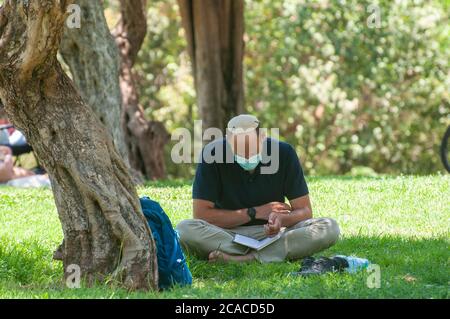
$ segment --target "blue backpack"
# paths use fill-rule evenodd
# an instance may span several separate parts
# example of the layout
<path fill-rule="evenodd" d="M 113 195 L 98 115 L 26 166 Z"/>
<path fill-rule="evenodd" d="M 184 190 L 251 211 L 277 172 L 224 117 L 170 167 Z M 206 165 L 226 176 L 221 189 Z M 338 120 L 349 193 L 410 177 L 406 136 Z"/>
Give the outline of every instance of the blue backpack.
<path fill-rule="evenodd" d="M 150 228 L 156 244 L 159 276 L 159 289 L 166 289 L 175 285 L 184 286 L 192 284 L 192 276 L 185 259 L 179 240 L 178 234 L 173 228 L 170 220 L 158 202 L 152 200 L 148 197 L 142 197 L 140 200 L 141 206 Z"/>

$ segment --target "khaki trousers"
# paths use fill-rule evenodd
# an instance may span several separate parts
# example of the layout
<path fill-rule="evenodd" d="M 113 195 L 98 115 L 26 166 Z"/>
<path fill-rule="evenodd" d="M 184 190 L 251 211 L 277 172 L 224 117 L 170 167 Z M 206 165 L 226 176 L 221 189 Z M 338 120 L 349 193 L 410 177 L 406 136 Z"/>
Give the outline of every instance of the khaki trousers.
<path fill-rule="evenodd" d="M 260 240 L 266 237 L 263 225 L 247 226 L 241 226 L 230 229 L 224 229 L 211 224 L 203 220 L 197 219 L 184 220 L 179 223 L 176 228 L 179 234 L 181 243 L 183 247 L 188 253 L 193 254 L 203 259 L 208 259 L 209 253 L 219 248 L 220 251 L 232 255 L 245 255 L 253 251 L 257 260 L 263 263 L 274 262 L 280 262 L 286 260 L 295 260 L 310 256 L 327 248 L 333 245 L 338 239 L 340 231 L 338 225 L 335 220 L 328 218 L 314 218 L 297 223 L 286 230 L 280 239 L 259 251 L 255 251 L 245 246 L 233 242 L 234 235 L 239 234 L 251 237 Z"/>

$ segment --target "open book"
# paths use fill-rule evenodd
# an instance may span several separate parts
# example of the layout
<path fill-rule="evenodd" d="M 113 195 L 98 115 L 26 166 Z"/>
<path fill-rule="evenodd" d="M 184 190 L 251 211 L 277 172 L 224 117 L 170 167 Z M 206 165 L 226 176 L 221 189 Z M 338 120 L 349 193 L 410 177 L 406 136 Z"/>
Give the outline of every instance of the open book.
<path fill-rule="evenodd" d="M 236 234 L 233 240 L 233 242 L 249 247 L 256 250 L 260 250 L 276 241 L 281 238 L 286 228 L 282 228 L 278 234 L 272 237 L 268 237 L 261 240 L 257 240 L 253 238 L 238 234 Z"/>

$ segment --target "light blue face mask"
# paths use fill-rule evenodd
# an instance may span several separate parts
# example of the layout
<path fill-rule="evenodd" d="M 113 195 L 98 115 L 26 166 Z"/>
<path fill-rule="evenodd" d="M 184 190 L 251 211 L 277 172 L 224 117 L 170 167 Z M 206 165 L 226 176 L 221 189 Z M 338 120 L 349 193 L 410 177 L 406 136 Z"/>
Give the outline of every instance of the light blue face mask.
<path fill-rule="evenodd" d="M 261 156 L 260 154 L 256 154 L 248 159 L 245 159 L 247 158 L 236 155 L 234 155 L 235 160 L 244 170 L 249 171 L 253 170 L 257 167 L 261 160 Z"/>

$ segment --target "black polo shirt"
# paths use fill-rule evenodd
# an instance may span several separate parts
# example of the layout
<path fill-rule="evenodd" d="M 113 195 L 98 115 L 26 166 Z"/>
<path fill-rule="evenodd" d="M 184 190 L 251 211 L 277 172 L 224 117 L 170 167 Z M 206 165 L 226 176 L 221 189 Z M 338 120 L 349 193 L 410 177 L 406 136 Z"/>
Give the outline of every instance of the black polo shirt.
<path fill-rule="evenodd" d="M 262 162 L 258 165 L 253 173 L 244 170 L 239 164 L 234 161 L 230 146 L 224 137 L 214 141 L 205 146 L 202 151 L 201 160 L 197 167 L 193 188 L 193 199 L 201 199 L 213 202 L 216 208 L 234 210 L 259 206 L 274 201 L 285 202 L 285 198 L 290 200 L 309 194 L 308 189 L 299 159 L 293 147 L 287 143 L 269 138 L 264 142 L 264 149 Z M 271 155 L 274 148 L 272 143 L 277 143 L 279 156 L 278 170 L 271 174 L 261 174 L 261 167 L 271 165 Z M 218 156 L 215 161 L 211 162 L 211 157 L 207 158 L 208 154 Z M 266 221 L 257 221 L 245 225 L 266 223 Z M 216 152 L 222 148 L 222 154 Z"/>

